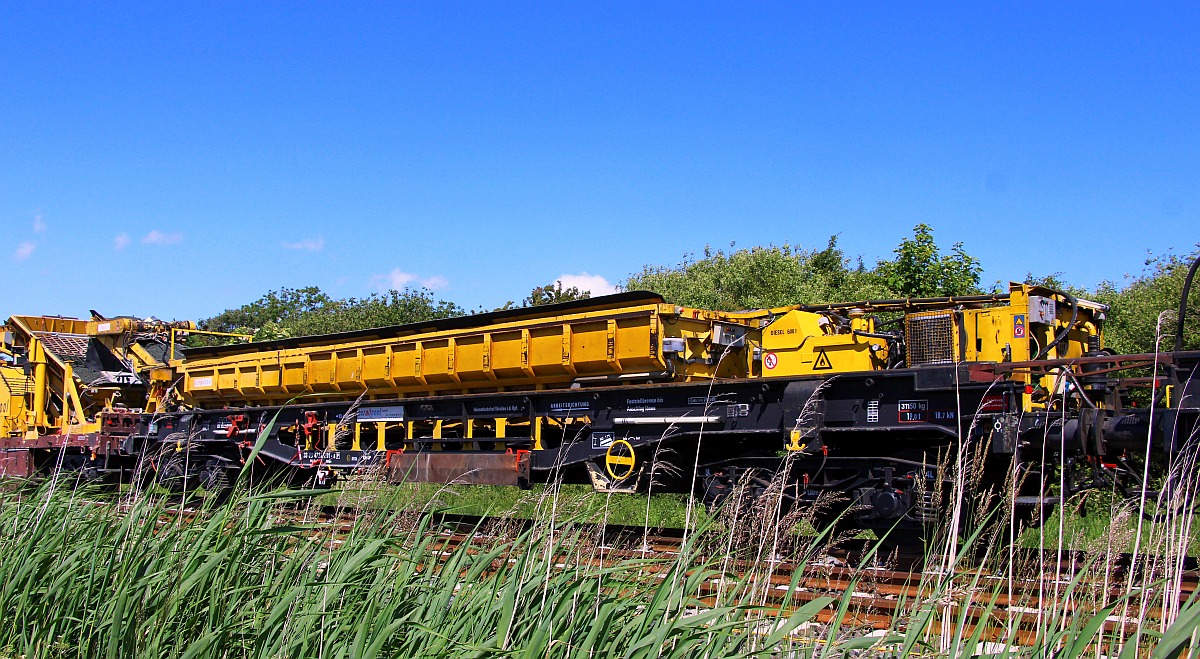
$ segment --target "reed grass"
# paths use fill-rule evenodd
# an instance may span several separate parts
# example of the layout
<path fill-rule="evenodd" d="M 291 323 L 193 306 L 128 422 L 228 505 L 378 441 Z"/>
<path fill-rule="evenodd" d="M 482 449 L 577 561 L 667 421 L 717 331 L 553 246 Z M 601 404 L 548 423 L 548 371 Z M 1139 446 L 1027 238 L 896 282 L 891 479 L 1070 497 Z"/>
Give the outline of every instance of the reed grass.
<path fill-rule="evenodd" d="M 886 631 L 854 626 L 855 591 L 825 594 L 796 587 L 804 567 L 826 560 L 829 532 L 795 542 L 788 513 L 765 495 L 757 506 L 721 511 L 735 517 L 720 533 L 696 533 L 678 556 L 633 558 L 601 565 L 595 524 L 576 524 L 569 503 L 560 501 L 559 516 L 480 544 L 437 550 L 441 537 L 430 513 L 364 508 L 349 529 L 304 518 L 311 492 L 240 493 L 227 505 L 187 514 L 160 497 L 144 495 L 124 506 L 89 502 L 86 492 L 48 487 L 5 499 L 0 510 L 0 648 L 10 657 L 291 657 L 714 657 L 973 656 L 977 655 L 1091 657 L 1122 647 L 1141 648 L 1137 654 L 1193 647 L 1200 608 L 1194 601 L 1170 611 L 1172 619 L 1151 621 L 1129 642 L 1104 630 L 1104 619 L 1122 615 L 1134 619 L 1168 590 L 1172 564 L 1157 565 L 1153 584 L 1133 584 L 1126 598 L 1097 604 L 1095 614 L 1081 615 L 1065 608 L 1045 612 L 1034 645 L 984 635 L 984 626 L 970 627 L 957 604 L 966 592 L 985 592 L 993 632 L 1005 624 L 995 604 L 1008 586 L 962 564 L 926 574 L 919 596 L 899 603 Z M 985 538 L 979 533 L 963 542 L 962 552 L 1003 560 L 1001 545 L 977 547 Z M 1057 602 L 1086 597 L 1077 577 L 1062 583 Z M 790 588 L 771 581 L 785 561 L 796 566 Z M 835 611 L 833 619 L 816 622 L 819 610 Z M 871 571 L 862 570 L 866 590 Z"/>
<path fill-rule="evenodd" d="M 653 497 L 577 496 L 554 483 L 523 498 L 504 499 L 481 489 L 486 515 L 534 520 L 505 529 L 493 527 L 482 542 L 445 546 L 434 515 L 468 488 L 387 489 L 371 485 L 343 488 L 336 501 L 358 512 L 350 528 L 318 521 L 313 491 L 250 492 L 240 480 L 229 502 L 190 514 L 151 492 L 128 491 L 121 500 L 90 501 L 88 493 L 50 482 L 35 491 L 3 496 L 0 514 L 0 657 L 336 658 L 405 657 L 1044 657 L 1073 658 L 1195 656 L 1200 645 L 1200 599 L 1178 602 L 1186 555 L 1194 543 L 1196 451 L 1172 457 L 1160 496 L 1113 502 L 1109 523 L 1086 538 L 1089 550 L 1076 566 L 1018 563 L 1015 548 L 1025 533 L 1035 533 L 1038 545 L 1065 553 L 1070 535 L 1065 514 L 1028 532 L 1005 520 L 1018 474 L 1005 492 L 978 488 L 981 454 L 961 451 L 940 465 L 949 485 L 949 523 L 927 542 L 928 553 L 915 595 L 900 595 L 883 630 L 862 624 L 856 613 L 861 592 L 870 590 L 873 568 L 887 564 L 886 542 L 877 543 L 849 589 L 826 592 L 799 583 L 807 568 L 826 564 L 840 539 L 833 524 L 801 536 L 795 530 L 813 521 L 783 505 L 782 482 L 770 487 L 750 505 L 729 504 L 710 517 L 690 498 L 672 500 L 690 533 L 680 553 L 602 561 L 600 528 L 607 523 L 641 523 L 649 534 L 655 512 Z M 1012 615 L 1021 584 L 1029 576 L 1037 577 L 1045 596 L 1032 625 Z M 1115 598 L 1088 583 L 1089 577 L 1109 578 L 1111 563 L 1120 551 L 1133 551 L 1133 563 Z M 975 601 L 982 622 L 974 625 L 964 604 Z"/>
<path fill-rule="evenodd" d="M 465 545 L 439 554 L 429 515 L 403 520 L 400 513 L 363 514 L 347 532 L 318 524 L 299 524 L 281 513 L 297 494 L 243 495 L 238 502 L 192 517 L 148 496 L 123 510 L 113 505 L 83 505 L 72 492 L 45 490 L 0 506 L 0 609 L 8 623 L 0 631 L 0 644 L 11 657 L 192 657 L 701 656 L 747 656 L 757 653 L 760 612 L 744 605 L 703 606 L 697 589 L 715 573 L 711 566 L 679 561 L 656 567 L 663 575 L 647 581 L 648 560 L 595 568 L 582 552 L 595 551 L 584 530 L 526 531 L 470 552 Z M 782 620 L 772 634 L 781 638 L 804 619 Z"/>

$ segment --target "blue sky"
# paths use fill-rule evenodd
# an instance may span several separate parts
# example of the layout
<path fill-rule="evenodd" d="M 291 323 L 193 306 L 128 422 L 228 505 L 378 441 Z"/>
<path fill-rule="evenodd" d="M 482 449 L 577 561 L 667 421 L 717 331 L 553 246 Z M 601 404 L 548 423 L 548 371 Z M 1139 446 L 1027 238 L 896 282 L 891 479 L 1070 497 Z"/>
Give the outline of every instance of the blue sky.
<path fill-rule="evenodd" d="M 958 240 L 984 263 L 987 282 L 1055 272 L 1083 287 L 1141 271 L 1147 253 L 1189 252 L 1200 238 L 1200 12 L 1195 4 L 1017 3 L 729 3 L 72 3 L 0 4 L 0 205 L 8 273 L 0 313 L 83 315 L 89 310 L 198 319 L 253 300 L 270 289 L 316 285 L 336 296 L 363 296 L 392 284 L 425 285 L 468 308 L 497 306 L 559 276 L 601 289 L 650 264 L 671 264 L 703 248 L 787 243 L 820 249 L 833 233 L 847 253 L 874 264 L 922 221 L 931 225 L 943 250 Z"/>

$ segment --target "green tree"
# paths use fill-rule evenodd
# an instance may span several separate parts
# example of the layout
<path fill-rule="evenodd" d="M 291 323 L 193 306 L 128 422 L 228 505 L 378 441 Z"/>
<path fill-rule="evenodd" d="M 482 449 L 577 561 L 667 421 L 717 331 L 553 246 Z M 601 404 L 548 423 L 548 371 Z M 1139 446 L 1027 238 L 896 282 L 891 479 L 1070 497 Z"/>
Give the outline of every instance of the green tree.
<path fill-rule="evenodd" d="M 1023 283 L 1027 285 L 1044 287 L 1060 291 L 1066 291 L 1075 294 L 1077 289 L 1073 288 L 1064 281 L 1062 272 L 1056 272 L 1049 274 L 1036 276 L 1030 271 L 1025 278 Z"/>
<path fill-rule="evenodd" d="M 334 299 L 313 286 L 300 289 L 283 289 L 269 292 L 257 301 L 201 321 L 198 327 L 209 330 L 253 334 L 256 340 L 269 340 L 398 325 L 464 315 L 465 311 L 453 302 L 435 299 L 427 288 L 394 290 L 361 298 Z"/>
<path fill-rule="evenodd" d="M 280 340 L 294 337 L 293 331 L 287 327 L 281 325 L 272 321 L 269 321 L 255 331 L 251 340 L 256 342 Z"/>
<path fill-rule="evenodd" d="M 978 293 L 982 268 L 978 259 L 966 253 L 961 243 L 956 243 L 952 246 L 950 255 L 942 255 L 934 240 L 932 228 L 925 224 L 918 224 L 914 229 L 914 237 L 904 239 L 895 251 L 895 260 L 879 262 L 875 270 L 883 279 L 888 287 L 905 297 L 932 297 L 968 295 Z"/>
<path fill-rule="evenodd" d="M 393 290 L 363 298 L 351 298 L 335 301 L 329 307 L 300 315 L 287 324 L 294 336 L 306 336 L 414 323 L 464 315 L 466 311 L 454 303 L 443 300 L 435 300 L 432 291 L 424 288 L 417 289 L 406 288 L 401 291 Z"/>
<path fill-rule="evenodd" d="M 688 306 L 724 310 L 779 307 L 793 304 L 851 300 L 892 295 L 880 279 L 863 267 L 850 268 L 850 262 L 838 247 L 835 235 L 824 250 L 812 251 L 789 245 L 760 247 L 726 252 L 705 247 L 703 258 L 695 259 L 689 256 L 676 266 L 647 266 L 623 283 L 624 290 L 649 290 L 659 293 L 671 302 Z"/>
<path fill-rule="evenodd" d="M 277 326 L 286 326 L 300 316 L 305 314 L 325 311 L 333 307 L 337 302 L 315 286 L 294 289 L 284 287 L 278 291 L 271 291 L 255 301 L 237 308 L 224 311 L 210 318 L 202 320 L 198 323 L 199 329 L 222 332 L 238 332 L 253 333 L 271 323 Z"/>
<path fill-rule="evenodd" d="M 559 280 L 551 284 L 534 288 L 529 295 L 523 301 L 523 306 L 531 307 L 591 298 L 591 291 L 582 291 L 576 287 L 564 288 L 563 283 Z"/>
<path fill-rule="evenodd" d="M 1187 271 L 1194 259 L 1200 256 L 1200 248 L 1185 257 L 1172 254 L 1148 258 L 1143 273 L 1135 277 L 1128 277 L 1128 283 L 1122 288 L 1108 281 L 1102 283 L 1090 297 L 1111 307 L 1105 326 L 1105 342 L 1107 347 L 1123 354 L 1154 352 L 1157 336 L 1161 333 L 1160 350 L 1173 350 L 1178 308 Z M 1200 348 L 1200 282 L 1193 282 L 1185 324 L 1184 349 L 1193 350 Z"/>
<path fill-rule="evenodd" d="M 524 298 L 520 304 L 510 300 L 503 305 L 494 309 L 493 311 L 502 311 L 519 308 L 524 308 L 584 299 L 589 299 L 591 295 L 590 291 L 582 291 L 576 287 L 563 288 L 561 280 L 557 280 L 553 283 L 533 288 L 530 295 Z M 477 312 L 484 312 L 487 310 L 482 308 Z"/>

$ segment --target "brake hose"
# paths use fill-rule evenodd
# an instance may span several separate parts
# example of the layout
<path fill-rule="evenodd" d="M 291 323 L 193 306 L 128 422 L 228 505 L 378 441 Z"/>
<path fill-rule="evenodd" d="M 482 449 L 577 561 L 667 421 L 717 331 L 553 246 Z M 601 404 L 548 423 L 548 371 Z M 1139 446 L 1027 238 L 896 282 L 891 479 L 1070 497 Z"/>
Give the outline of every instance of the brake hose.
<path fill-rule="evenodd" d="M 1186 277 L 1180 301 L 1175 344 L 1175 351 L 1183 351 L 1184 329 L 1187 303 L 1191 285 L 1197 270 L 1198 265 L 1200 265 L 1200 254 L 1193 261 Z"/>

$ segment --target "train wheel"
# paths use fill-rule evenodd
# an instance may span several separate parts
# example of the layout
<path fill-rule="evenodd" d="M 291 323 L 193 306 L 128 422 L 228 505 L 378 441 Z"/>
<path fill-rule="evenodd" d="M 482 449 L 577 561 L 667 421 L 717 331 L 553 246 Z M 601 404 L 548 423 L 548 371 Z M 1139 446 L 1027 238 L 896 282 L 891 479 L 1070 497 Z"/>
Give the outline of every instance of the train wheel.
<path fill-rule="evenodd" d="M 799 518 L 793 514 L 797 504 L 798 484 L 776 469 L 760 467 L 747 468 L 731 466 L 717 472 L 707 474 L 700 483 L 702 499 L 706 507 L 730 523 L 739 527 L 757 527 L 786 523 L 790 528 Z"/>
<path fill-rule="evenodd" d="M 195 468 L 191 461 L 189 451 L 176 451 L 172 450 L 159 464 L 156 479 L 158 484 L 174 494 L 182 494 L 198 488 L 199 480 L 194 473 L 190 473 Z"/>
<path fill-rule="evenodd" d="M 719 508 L 736 489 L 737 481 L 737 467 L 728 467 L 721 471 L 705 475 L 702 480 L 702 500 L 706 509 L 711 512 Z"/>
<path fill-rule="evenodd" d="M 104 471 L 102 461 L 92 460 L 86 453 L 67 453 L 54 455 L 50 473 L 56 478 L 65 483 L 69 482 L 72 487 L 112 487 L 118 484 L 117 480 Z"/>
<path fill-rule="evenodd" d="M 812 504 L 810 518 L 817 532 L 826 532 L 830 539 L 843 539 L 848 533 L 863 530 L 873 531 L 888 546 L 916 546 L 926 541 L 945 525 L 947 477 L 939 469 L 939 451 L 933 447 L 900 450 L 889 456 L 851 456 L 845 463 L 828 463 L 811 486 L 821 493 Z"/>
<path fill-rule="evenodd" d="M 806 516 L 818 534 L 822 534 L 826 539 L 836 541 L 841 539 L 850 534 L 856 534 L 860 529 L 852 514 L 850 497 L 844 493 L 836 492 L 829 492 L 824 494 L 811 504 Z"/>
<path fill-rule="evenodd" d="M 196 489 L 199 485 L 199 459 L 193 451 L 186 433 L 177 432 L 170 434 L 162 440 L 157 456 L 153 461 L 155 469 L 155 482 L 173 494 L 182 494 Z"/>
<path fill-rule="evenodd" d="M 199 475 L 199 485 L 214 502 L 224 502 L 232 492 L 233 488 L 228 471 L 219 459 L 210 459 Z"/>
<path fill-rule="evenodd" d="M 1020 471 L 1014 476 L 1011 460 L 996 459 L 985 468 L 985 478 L 980 486 L 995 494 L 998 504 L 1006 509 L 994 513 L 998 522 L 1005 523 L 1011 522 L 1017 529 L 1038 528 L 1047 521 L 1057 506 L 1059 499 L 1056 486 L 1058 482 L 1056 469 L 1044 470 L 1044 466 L 1039 464 L 1019 465 Z"/>

